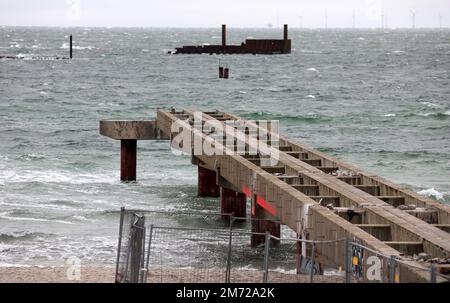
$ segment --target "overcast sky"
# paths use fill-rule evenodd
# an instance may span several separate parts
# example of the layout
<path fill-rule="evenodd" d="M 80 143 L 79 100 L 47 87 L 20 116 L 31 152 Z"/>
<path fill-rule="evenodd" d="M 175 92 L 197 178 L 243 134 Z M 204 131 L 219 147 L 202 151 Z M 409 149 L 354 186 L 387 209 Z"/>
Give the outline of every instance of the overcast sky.
<path fill-rule="evenodd" d="M 354 14 L 356 27 L 381 27 L 382 21 L 389 27 L 412 27 L 412 12 L 415 12 L 416 27 L 439 27 L 441 19 L 443 27 L 450 27 L 450 0 L 221 0 L 59 0 L 0 0 L 0 25 L 45 26 L 126 26 L 149 27 L 216 27 L 225 22 L 230 27 L 265 27 L 269 24 L 277 26 L 287 23 L 292 27 L 324 28 L 327 23 L 329 28 L 338 27 L 352 27 Z"/>

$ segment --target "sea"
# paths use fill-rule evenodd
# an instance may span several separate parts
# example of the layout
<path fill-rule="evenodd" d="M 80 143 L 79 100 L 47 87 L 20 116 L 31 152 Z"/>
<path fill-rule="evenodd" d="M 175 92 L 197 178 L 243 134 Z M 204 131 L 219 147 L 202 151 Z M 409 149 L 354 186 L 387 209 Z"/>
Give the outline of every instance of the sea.
<path fill-rule="evenodd" d="M 120 142 L 99 135 L 99 119 L 153 119 L 158 108 L 185 108 L 228 111 L 248 119 L 279 120 L 281 132 L 331 155 L 445 203 L 450 203 L 450 30 L 400 29 L 370 30 L 337 30 L 291 29 L 292 53 L 283 55 L 172 55 L 170 51 L 183 45 L 220 44 L 220 28 L 203 29 L 147 28 L 70 28 L 0 27 L 0 56 L 14 56 L 22 59 L 0 59 L 0 266 L 62 266 L 69 258 L 78 257 L 83 264 L 112 265 L 116 262 L 120 207 L 169 212 L 218 212 L 219 199 L 197 198 L 197 169 L 187 156 L 173 155 L 167 141 L 139 141 L 138 147 L 137 183 L 119 182 Z M 228 42 L 239 44 L 247 38 L 282 38 L 282 29 L 232 29 L 228 30 Z M 218 64 L 230 67 L 230 80 L 218 79 Z M 53 60 L 69 55 L 69 37 L 72 33 L 74 41 L 74 60 Z"/>

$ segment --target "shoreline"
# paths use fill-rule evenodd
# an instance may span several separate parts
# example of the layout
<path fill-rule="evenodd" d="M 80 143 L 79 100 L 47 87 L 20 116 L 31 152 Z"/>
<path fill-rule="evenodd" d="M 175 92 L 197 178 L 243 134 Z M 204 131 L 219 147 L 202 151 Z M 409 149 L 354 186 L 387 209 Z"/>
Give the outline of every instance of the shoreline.
<path fill-rule="evenodd" d="M 72 275 L 69 267 L 58 266 L 48 267 L 43 266 L 11 267 L 0 267 L 0 283 L 114 283 L 115 271 L 115 267 L 111 266 L 81 266 L 79 280 Z M 224 274 L 214 269 L 186 269 L 165 267 L 161 272 L 161 268 L 153 268 L 148 278 L 148 283 L 224 283 Z M 240 269 L 232 270 L 231 282 L 242 283 L 258 283 L 262 281 L 262 273 L 259 271 Z M 309 275 L 300 275 L 271 271 L 269 274 L 269 282 L 274 283 L 309 283 Z M 314 277 L 314 283 L 343 283 L 344 279 L 339 276 L 327 276 L 319 275 Z"/>
<path fill-rule="evenodd" d="M 70 274 L 70 270 L 68 266 L 26 266 L 0 267 L 0 283 L 114 283 L 115 267 L 109 266 L 102 266 L 81 266 L 79 280 L 75 276 Z M 70 278 L 68 279 L 68 271 Z"/>

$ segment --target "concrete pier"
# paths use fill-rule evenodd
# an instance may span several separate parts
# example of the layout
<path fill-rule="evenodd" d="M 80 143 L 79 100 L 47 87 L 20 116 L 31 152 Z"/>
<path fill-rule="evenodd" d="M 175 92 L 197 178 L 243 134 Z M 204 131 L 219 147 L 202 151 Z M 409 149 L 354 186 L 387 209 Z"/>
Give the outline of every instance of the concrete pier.
<path fill-rule="evenodd" d="M 214 122 L 214 127 L 223 132 L 226 141 L 194 127 L 194 117 L 199 117 L 198 112 L 188 109 L 180 111 L 158 110 L 156 120 L 143 123 L 128 121 L 103 121 L 100 125 L 100 133 L 117 140 L 159 139 L 158 134 L 170 135 L 173 122 L 187 130 L 192 137 L 202 144 L 214 144 L 215 148 L 226 148 L 226 153 L 220 155 L 203 153 L 193 156 L 193 164 L 199 166 L 199 195 L 219 197 L 222 186 L 221 213 L 243 212 L 244 199 L 241 193 L 252 200 L 252 215 L 251 230 L 262 235 L 253 235 L 250 241 L 252 246 L 262 245 L 265 240 L 263 234 L 268 232 L 279 238 L 282 224 L 292 229 L 298 236 L 302 235 L 309 240 L 335 241 L 348 239 L 365 246 L 364 262 L 371 256 L 385 255 L 404 261 L 397 268 L 399 282 L 423 282 L 431 280 L 427 271 L 417 269 L 425 265 L 413 260 L 413 255 L 425 253 L 433 258 L 446 259 L 450 257 L 450 206 L 417 194 L 372 173 L 368 173 L 355 166 L 341 161 L 283 135 L 279 135 L 279 145 L 271 146 L 256 138 L 258 145 L 265 151 L 277 152 L 276 162 L 269 166 L 263 163 L 261 155 L 248 154 L 252 143 L 239 128 L 225 122 L 231 120 L 245 122 L 254 129 L 261 129 L 260 125 L 229 113 L 217 111 L 202 112 L 201 123 Z M 323 245 L 315 247 L 315 264 L 332 264 L 343 269 L 346 264 L 346 250 L 340 246 L 330 249 Z M 234 138 L 235 143 L 241 140 L 245 147 L 245 155 L 231 152 L 237 147 L 223 147 L 224 142 Z M 295 253 L 297 257 L 297 270 L 301 269 L 301 255 L 310 253 L 301 250 L 305 247 L 298 246 Z"/>
<path fill-rule="evenodd" d="M 102 120 L 99 125 L 100 133 L 104 136 L 121 141 L 120 158 L 120 180 L 125 182 L 136 181 L 137 159 L 137 140 L 154 140 L 158 138 L 155 121 L 128 121 L 130 120 L 120 121 Z"/>

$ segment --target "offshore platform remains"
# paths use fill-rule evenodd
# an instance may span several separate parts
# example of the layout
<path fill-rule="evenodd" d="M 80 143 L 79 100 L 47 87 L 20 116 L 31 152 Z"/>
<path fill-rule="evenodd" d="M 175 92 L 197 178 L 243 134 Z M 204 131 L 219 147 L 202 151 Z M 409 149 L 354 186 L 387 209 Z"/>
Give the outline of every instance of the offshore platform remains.
<path fill-rule="evenodd" d="M 184 46 L 180 48 L 176 48 L 175 54 L 247 54 L 263 54 L 267 55 L 274 54 L 287 54 L 291 53 L 291 41 L 288 37 L 288 25 L 284 24 L 284 32 L 283 39 L 247 39 L 239 45 L 227 45 L 226 40 L 226 25 L 222 24 L 222 44 L 220 45 Z"/>

